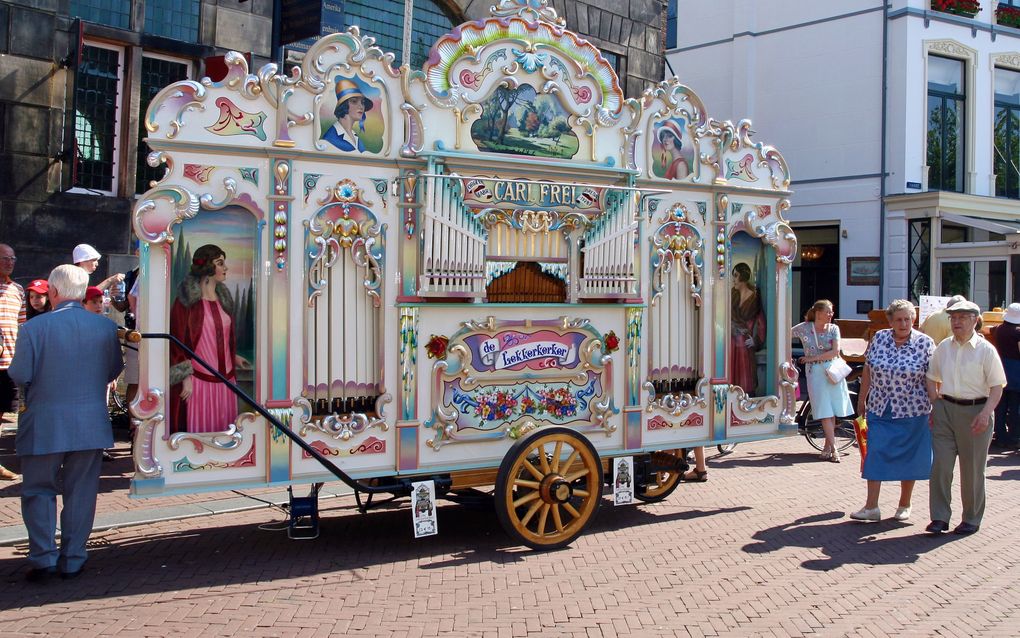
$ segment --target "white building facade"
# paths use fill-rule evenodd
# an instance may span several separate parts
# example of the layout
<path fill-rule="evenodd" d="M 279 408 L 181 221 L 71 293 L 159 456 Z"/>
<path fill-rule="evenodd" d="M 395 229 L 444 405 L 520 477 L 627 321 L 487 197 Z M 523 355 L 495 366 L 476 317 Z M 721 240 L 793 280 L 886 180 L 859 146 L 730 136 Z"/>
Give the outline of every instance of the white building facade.
<path fill-rule="evenodd" d="M 782 147 L 794 178 L 791 219 L 801 241 L 801 253 L 793 271 L 795 315 L 819 297 L 835 300 L 839 317 L 855 318 L 896 298 L 963 294 L 988 309 L 1020 299 L 1020 30 L 1007 25 L 1013 4 L 959 0 L 843 0 L 837 3 L 808 0 L 676 0 L 677 46 L 667 51 L 668 71 L 696 90 L 715 113 L 747 114 L 758 136 Z"/>

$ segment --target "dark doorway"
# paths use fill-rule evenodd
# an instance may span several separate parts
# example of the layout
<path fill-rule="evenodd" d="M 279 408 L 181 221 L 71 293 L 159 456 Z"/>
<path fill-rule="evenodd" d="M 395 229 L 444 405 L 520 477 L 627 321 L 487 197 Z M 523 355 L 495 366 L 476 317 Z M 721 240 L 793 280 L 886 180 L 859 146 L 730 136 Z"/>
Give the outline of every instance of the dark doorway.
<path fill-rule="evenodd" d="M 800 321 L 807 310 L 817 299 L 828 299 L 836 306 L 836 317 L 845 317 L 855 314 L 856 308 L 840 308 L 840 258 L 839 225 L 827 226 L 796 227 L 794 230 L 798 240 L 799 252 L 793 264 L 793 292 L 792 297 L 794 306 L 791 319 L 796 323 Z"/>

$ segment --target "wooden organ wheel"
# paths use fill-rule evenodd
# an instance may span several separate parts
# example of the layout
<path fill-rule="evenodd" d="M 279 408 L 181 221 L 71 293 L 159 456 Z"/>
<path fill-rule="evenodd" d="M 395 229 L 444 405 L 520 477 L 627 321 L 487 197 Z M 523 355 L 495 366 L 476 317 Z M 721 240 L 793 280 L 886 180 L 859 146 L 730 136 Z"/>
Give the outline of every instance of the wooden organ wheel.
<path fill-rule="evenodd" d="M 506 454 L 499 469 L 495 488 L 496 512 L 500 523 L 511 538 L 534 549 L 546 550 L 564 547 L 578 536 L 597 511 L 602 494 L 603 468 L 597 451 L 583 435 L 564 427 L 550 427 L 540 429 L 515 443 Z"/>

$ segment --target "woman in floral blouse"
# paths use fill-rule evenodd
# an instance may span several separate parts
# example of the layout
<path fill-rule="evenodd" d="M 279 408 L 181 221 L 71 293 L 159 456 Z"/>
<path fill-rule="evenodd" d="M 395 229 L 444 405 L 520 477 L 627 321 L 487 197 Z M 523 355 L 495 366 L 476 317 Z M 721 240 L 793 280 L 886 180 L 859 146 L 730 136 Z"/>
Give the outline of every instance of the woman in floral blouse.
<path fill-rule="evenodd" d="M 839 354 L 840 330 L 832 321 L 834 314 L 833 304 L 827 300 L 820 300 L 815 302 L 805 315 L 805 321 L 792 328 L 791 335 L 802 342 L 805 353 L 798 361 L 806 366 L 805 374 L 813 418 L 820 420 L 825 437 L 825 445 L 820 459 L 840 463 L 840 452 L 835 449 L 835 418 L 852 414 L 853 410 L 845 378 L 833 384 L 826 373 L 826 369 Z"/>
<path fill-rule="evenodd" d="M 929 417 L 931 406 L 925 384 L 926 375 L 935 344 L 930 337 L 913 328 L 915 309 L 910 301 L 894 300 L 885 311 L 892 328 L 878 331 L 870 341 L 858 397 L 859 414 L 866 414 L 868 429 L 868 442 L 862 477 L 867 480 L 867 498 L 864 508 L 850 515 L 853 520 L 878 521 L 882 519 L 878 503 L 882 481 L 900 480 L 901 484 L 900 500 L 894 518 L 899 521 L 908 521 L 911 511 L 911 496 L 916 480 L 928 480 L 931 471 L 932 445 Z"/>

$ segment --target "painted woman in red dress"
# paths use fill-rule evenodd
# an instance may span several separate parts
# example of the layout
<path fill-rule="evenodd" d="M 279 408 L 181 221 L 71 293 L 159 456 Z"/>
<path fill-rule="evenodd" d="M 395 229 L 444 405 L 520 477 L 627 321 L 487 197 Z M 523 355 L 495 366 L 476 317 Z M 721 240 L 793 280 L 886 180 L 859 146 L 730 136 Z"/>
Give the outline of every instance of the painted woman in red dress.
<path fill-rule="evenodd" d="M 234 302 L 224 282 L 228 271 L 225 252 L 216 245 L 209 244 L 199 247 L 194 254 L 189 273 L 181 283 L 170 314 L 170 332 L 229 380 L 235 381 L 237 368 L 248 367 L 248 362 L 237 354 L 235 328 L 233 324 Z M 178 347 L 172 346 L 170 377 L 170 416 L 172 432 L 207 433 L 225 431 L 238 415 L 237 399 L 230 389 Z"/>
<path fill-rule="evenodd" d="M 732 384 L 740 386 L 750 396 L 757 395 L 757 369 L 756 352 L 764 345 L 766 334 L 766 324 L 760 296 L 757 289 L 751 285 L 751 269 L 746 263 L 740 262 L 733 269 L 733 287 L 731 293 L 731 376 Z"/>

